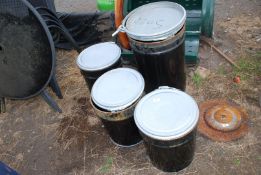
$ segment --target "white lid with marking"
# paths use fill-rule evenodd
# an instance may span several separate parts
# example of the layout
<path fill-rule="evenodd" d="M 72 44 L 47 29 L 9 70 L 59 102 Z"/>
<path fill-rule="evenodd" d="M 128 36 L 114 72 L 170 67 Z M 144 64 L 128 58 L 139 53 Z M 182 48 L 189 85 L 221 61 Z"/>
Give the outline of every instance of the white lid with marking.
<path fill-rule="evenodd" d="M 133 39 L 143 41 L 158 41 L 163 40 L 171 36 L 173 36 L 184 26 L 186 19 L 186 10 L 180 5 L 176 3 L 172 2 L 164 1 L 156 2 L 147 4 L 139 7 L 135 9 L 126 16 L 121 25 L 113 35 L 113 36 L 120 32 L 126 32 L 127 35 Z"/>

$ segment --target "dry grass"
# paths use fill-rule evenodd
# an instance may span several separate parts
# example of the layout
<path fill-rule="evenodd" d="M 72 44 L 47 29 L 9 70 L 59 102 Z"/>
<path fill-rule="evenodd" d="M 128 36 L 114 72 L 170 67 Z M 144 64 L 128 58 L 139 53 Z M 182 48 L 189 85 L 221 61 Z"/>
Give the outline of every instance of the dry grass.
<path fill-rule="evenodd" d="M 91 131 L 90 130 L 89 117 L 94 115 L 93 111 L 90 106 L 88 102 L 87 98 L 81 98 L 77 100 L 77 104 L 80 104 L 78 105 L 73 107 L 70 115 L 66 116 L 62 119 L 60 124 L 58 128 L 58 142 L 63 145 L 63 149 L 66 150 L 70 148 L 72 146 L 79 146 L 83 145 L 84 142 Z"/>
<path fill-rule="evenodd" d="M 261 18 L 257 16 L 255 17 L 247 15 L 243 15 L 236 17 L 227 19 L 226 21 L 220 21 L 219 20 L 218 25 L 224 29 L 226 33 L 230 33 L 229 34 L 235 41 L 237 45 L 241 48 L 253 50 L 260 50 L 261 48 L 260 42 L 261 40 L 260 32 L 261 24 Z"/>

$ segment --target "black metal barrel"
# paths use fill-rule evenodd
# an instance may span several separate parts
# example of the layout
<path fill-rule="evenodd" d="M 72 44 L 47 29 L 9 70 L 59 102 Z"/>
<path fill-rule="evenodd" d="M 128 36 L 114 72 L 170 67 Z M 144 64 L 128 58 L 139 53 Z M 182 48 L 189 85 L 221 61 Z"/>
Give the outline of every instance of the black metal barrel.
<path fill-rule="evenodd" d="M 102 120 L 102 122 L 106 128 L 113 142 L 117 145 L 122 146 L 127 145 L 127 147 L 136 145 L 136 144 L 140 143 L 142 139 L 134 122 L 133 116 L 131 116 L 131 117 L 125 120 L 117 121 Z"/>
<path fill-rule="evenodd" d="M 134 110 L 138 102 L 141 98 L 143 94 L 145 84 L 142 75 L 137 71 L 133 69 L 127 68 L 119 68 L 110 71 L 102 75 L 95 83 L 92 89 L 91 96 L 91 103 L 97 116 L 100 118 L 113 143 L 119 146 L 128 147 L 133 146 L 141 142 L 142 139 L 140 135 L 137 127 L 134 121 Z"/>
<path fill-rule="evenodd" d="M 196 136 L 196 127 L 194 130 L 187 135 L 179 139 L 170 141 L 166 141 L 156 140 L 149 137 L 141 133 L 147 152 L 153 165 L 159 169 L 164 171 L 167 172 L 176 172 L 181 170 L 185 168 L 190 165 L 190 164 L 193 160 L 195 150 Z"/>
<path fill-rule="evenodd" d="M 93 71 L 84 70 L 80 69 L 80 71 L 82 75 L 85 80 L 86 84 L 87 85 L 89 90 L 91 90 L 95 82 L 100 76 L 109 71 L 116 68 L 121 67 L 121 62 L 119 59 L 117 62 L 105 69 Z"/>
<path fill-rule="evenodd" d="M 134 119 L 134 110 L 137 103 L 137 102 L 130 106 L 129 108 L 116 112 L 113 113 L 100 108 L 93 103 L 93 101 L 91 101 L 91 103 L 95 111 L 95 112 L 101 120 L 110 137 L 112 142 L 118 146 L 127 147 L 133 146 L 141 142 L 142 139 L 137 127 L 135 124 Z"/>
<path fill-rule="evenodd" d="M 185 42 L 184 44 L 185 36 L 185 26 L 174 36 L 162 41 L 152 42 L 145 42 L 134 40 L 130 38 L 130 42 L 136 58 L 137 66 L 138 64 L 138 69 L 142 74 L 144 78 L 146 83 L 145 90 L 146 92 L 150 92 L 156 89 L 160 86 L 169 86 L 177 88 L 184 91 L 186 86 L 185 61 L 184 62 L 185 54 Z"/>
<path fill-rule="evenodd" d="M 185 66 L 184 62 L 185 58 L 185 48 L 184 44 L 185 38 L 185 32 L 186 10 L 180 5 L 173 2 L 161 1 L 144 5 L 137 8 L 128 14 L 124 19 L 121 26 L 118 29 L 113 35 L 113 36 L 119 32 L 125 32 L 129 38 L 130 44 L 136 58 L 138 69 L 142 74 L 146 82 L 145 90 L 147 93 L 161 86 L 169 86 L 177 88 L 184 91 L 186 85 Z"/>
<path fill-rule="evenodd" d="M 169 87 L 160 87 L 160 88 L 144 96 L 137 105 L 135 109 L 134 116 L 135 122 L 142 136 L 148 154 L 153 165 L 159 169 L 168 172 L 179 171 L 187 167 L 192 162 L 195 150 L 196 130 L 199 117 L 199 109 L 194 99 L 185 93 L 177 89 Z"/>
<path fill-rule="evenodd" d="M 77 59 L 77 64 L 85 80 L 89 90 L 91 91 L 93 85 L 98 78 L 102 75 L 110 70 L 117 68 L 121 66 L 121 50 L 115 43 L 111 42 L 106 42 L 102 43 L 96 44 L 87 48 L 83 51 L 80 54 Z"/>

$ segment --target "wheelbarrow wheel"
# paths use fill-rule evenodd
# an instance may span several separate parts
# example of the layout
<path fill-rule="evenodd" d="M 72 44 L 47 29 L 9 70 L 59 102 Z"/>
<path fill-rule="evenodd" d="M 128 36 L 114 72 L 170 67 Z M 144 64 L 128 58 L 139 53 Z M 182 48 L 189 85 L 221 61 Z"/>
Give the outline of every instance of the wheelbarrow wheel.
<path fill-rule="evenodd" d="M 215 0 L 203 0 L 202 9 L 202 35 L 206 36 L 207 37 L 212 37 L 213 35 L 214 16 L 214 10 L 215 4 Z"/>

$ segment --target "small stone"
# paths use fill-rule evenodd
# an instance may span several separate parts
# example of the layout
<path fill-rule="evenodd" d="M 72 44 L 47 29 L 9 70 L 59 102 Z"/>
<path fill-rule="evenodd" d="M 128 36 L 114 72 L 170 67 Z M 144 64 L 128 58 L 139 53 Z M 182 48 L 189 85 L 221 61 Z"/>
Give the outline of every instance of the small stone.
<path fill-rule="evenodd" d="M 229 52 L 231 52 L 227 49 L 226 49 L 222 52 L 225 54 Z"/>
<path fill-rule="evenodd" d="M 17 139 L 21 138 L 22 132 L 23 131 L 18 131 L 14 133 L 13 136 L 16 140 Z"/>
<path fill-rule="evenodd" d="M 199 52 L 199 58 L 202 59 L 207 59 L 208 57 L 207 53 L 202 51 L 203 52 Z"/>
<path fill-rule="evenodd" d="M 24 156 L 23 158 L 23 154 L 21 153 L 20 153 L 16 156 L 16 160 L 21 161 L 22 163 Z"/>
<path fill-rule="evenodd" d="M 218 47 L 221 46 L 222 46 L 223 42 L 223 41 L 219 39 L 215 39 L 214 41 L 214 45 Z"/>
<path fill-rule="evenodd" d="M 232 19 L 228 17 L 227 20 L 228 21 L 230 21 Z"/>
<path fill-rule="evenodd" d="M 251 34 L 247 34 L 248 39 L 249 38 L 253 38 L 253 35 Z"/>
<path fill-rule="evenodd" d="M 196 69 L 195 73 L 196 73 L 202 77 L 203 79 L 207 78 L 210 74 L 211 73 L 210 70 L 206 69 L 207 68 L 201 67 L 200 66 Z"/>
<path fill-rule="evenodd" d="M 259 96 L 259 105 L 261 108 L 261 93 Z"/>
<path fill-rule="evenodd" d="M 15 121 L 15 123 L 22 123 L 24 120 L 21 118 L 17 118 Z"/>
<path fill-rule="evenodd" d="M 99 123 L 99 119 L 96 117 L 88 117 L 88 124 L 89 122 L 90 126 L 94 126 L 98 124 Z"/>
<path fill-rule="evenodd" d="M 237 29 L 237 33 L 241 35 L 243 33 L 243 29 L 244 28 L 240 27 Z"/>
<path fill-rule="evenodd" d="M 259 38 L 255 40 L 257 41 L 255 42 L 260 42 L 261 40 L 261 38 Z"/>
<path fill-rule="evenodd" d="M 59 119 L 63 119 L 65 117 L 62 115 L 58 115 L 57 119 L 58 118 Z"/>
<path fill-rule="evenodd" d="M 193 77 L 195 73 L 192 71 L 189 73 L 189 77 Z"/>
<path fill-rule="evenodd" d="M 4 143 L 4 142 L 0 137 L 0 145 L 3 145 Z"/>

